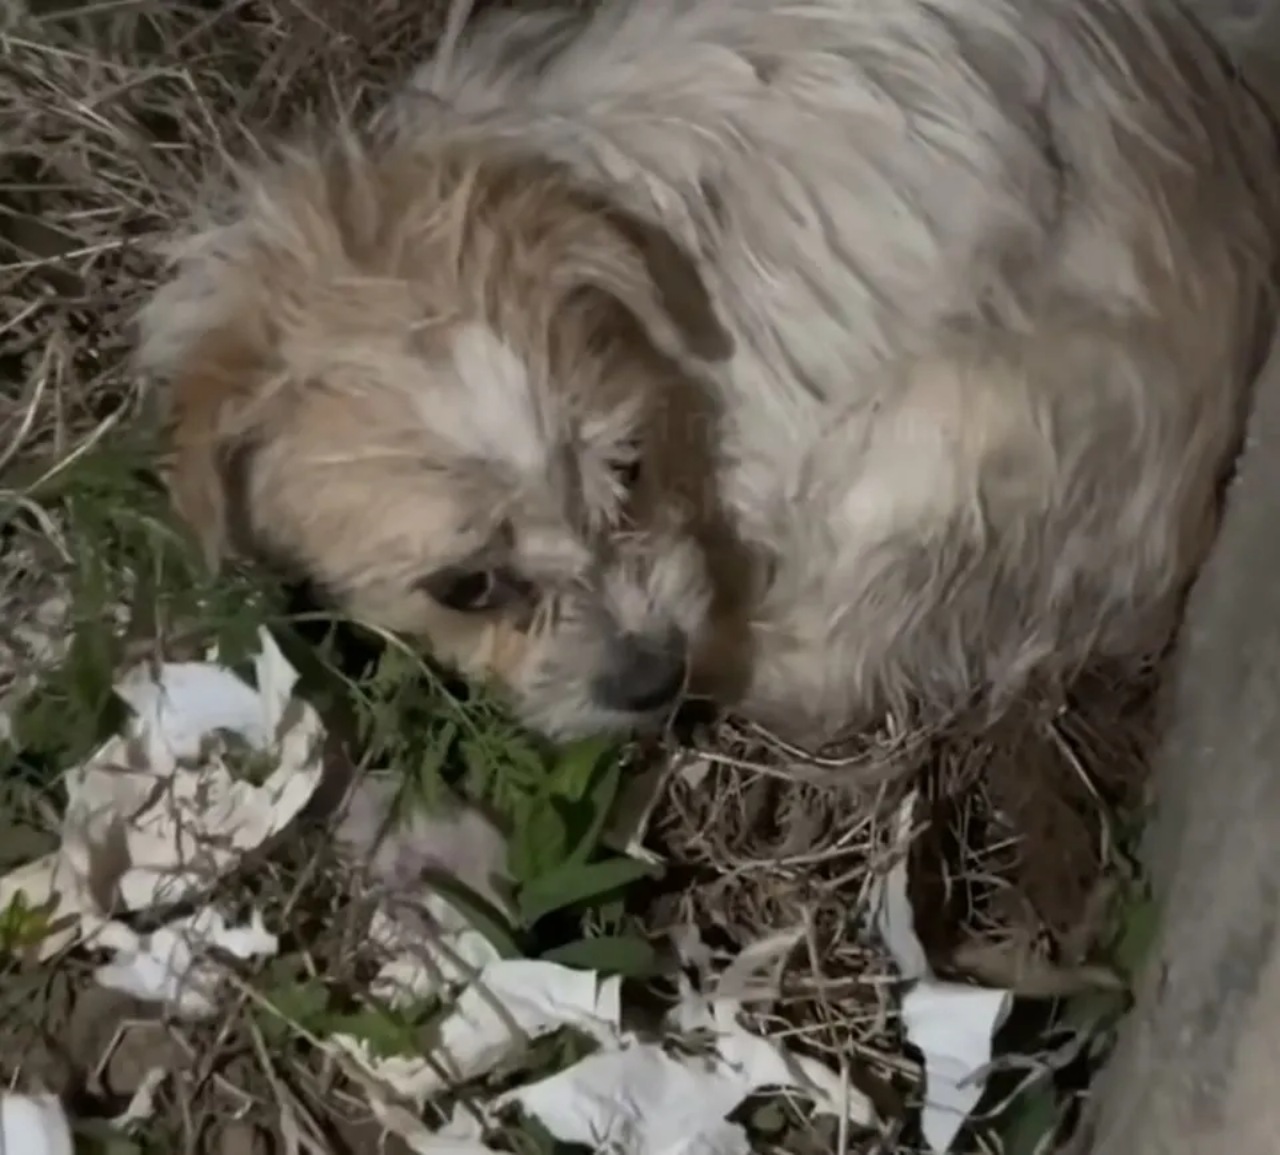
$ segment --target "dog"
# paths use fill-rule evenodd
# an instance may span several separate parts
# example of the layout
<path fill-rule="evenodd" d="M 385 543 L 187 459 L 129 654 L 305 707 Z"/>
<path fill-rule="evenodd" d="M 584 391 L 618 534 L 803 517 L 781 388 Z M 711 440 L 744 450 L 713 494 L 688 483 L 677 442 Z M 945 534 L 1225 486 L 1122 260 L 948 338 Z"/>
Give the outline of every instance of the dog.
<path fill-rule="evenodd" d="M 283 145 L 174 247 L 169 271 L 140 316 L 139 362 L 170 399 L 173 501 L 214 560 L 240 554 L 308 576 L 352 616 L 419 641 L 446 666 L 502 686 L 528 723 L 556 739 L 663 724 L 682 699 L 705 697 L 799 742 L 818 743 L 899 710 L 933 718 L 1008 701 L 1032 685 L 1062 685 L 1091 660 L 1143 661 L 1164 645 L 1214 530 L 1217 504 L 1273 323 L 1280 169 L 1272 118 L 1193 19 L 1165 0 L 605 0 L 593 10 L 480 17 L 371 120 Z"/>

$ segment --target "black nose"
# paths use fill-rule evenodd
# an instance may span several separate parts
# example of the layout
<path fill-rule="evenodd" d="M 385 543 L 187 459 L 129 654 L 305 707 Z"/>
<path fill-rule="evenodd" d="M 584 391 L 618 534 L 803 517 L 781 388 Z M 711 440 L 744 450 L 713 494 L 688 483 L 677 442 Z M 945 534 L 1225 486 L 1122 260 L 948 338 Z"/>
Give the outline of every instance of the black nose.
<path fill-rule="evenodd" d="M 652 712 L 673 702 L 681 692 L 685 681 L 686 654 L 683 639 L 676 635 L 658 638 L 625 633 L 613 643 L 610 650 L 608 670 L 596 680 L 596 697 L 608 709 L 636 713 Z"/>

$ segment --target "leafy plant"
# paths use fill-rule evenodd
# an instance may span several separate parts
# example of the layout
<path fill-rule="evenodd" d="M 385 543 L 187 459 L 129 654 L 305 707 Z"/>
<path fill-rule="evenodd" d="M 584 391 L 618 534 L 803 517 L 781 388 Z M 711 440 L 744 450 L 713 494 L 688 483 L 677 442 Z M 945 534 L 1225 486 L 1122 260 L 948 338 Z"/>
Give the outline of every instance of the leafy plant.
<path fill-rule="evenodd" d="M 20 520 L 31 502 L 38 501 L 74 548 L 69 574 L 69 640 L 65 655 L 13 712 L 11 743 L 0 743 L 0 774 L 20 772 L 29 778 L 49 778 L 61 767 L 84 758 L 124 721 L 125 708 L 112 692 L 112 683 L 131 647 L 147 654 L 154 642 L 189 636 L 214 641 L 231 655 L 256 651 L 256 630 L 272 611 L 271 598 L 260 584 L 246 574 L 212 573 L 174 522 L 165 492 L 150 470 L 151 445 L 135 439 L 78 457 L 46 478 L 34 478 L 31 489 L 0 495 L 0 530 Z"/>
<path fill-rule="evenodd" d="M 57 901 L 52 899 L 46 903 L 37 905 L 31 904 L 25 892 L 19 891 L 0 914 L 0 957 L 20 954 L 44 940 L 52 928 L 51 916 Z"/>
<path fill-rule="evenodd" d="M 648 863 L 625 857 L 615 857 L 587 864 L 567 861 L 530 881 L 521 889 L 518 900 L 521 916 L 526 926 L 532 926 L 552 912 L 605 899 L 631 883 L 654 874 L 655 868 Z"/>
<path fill-rule="evenodd" d="M 257 1021 L 264 1038 L 275 1047 L 285 1045 L 299 1027 L 312 1033 L 323 1029 L 330 1006 L 330 991 L 320 979 L 312 977 L 303 979 L 289 977 L 273 982 L 268 981 L 263 993 L 271 1008 L 259 1008 L 256 1015 Z M 277 973 L 290 969 L 294 960 L 283 958 L 273 970 Z"/>
<path fill-rule="evenodd" d="M 432 879 L 473 921 L 503 954 L 536 952 L 537 925 L 549 916 L 568 911 L 579 913 L 607 904 L 629 886 L 658 872 L 653 866 L 622 856 L 602 853 L 601 841 L 620 788 L 624 766 L 619 746 L 606 739 L 589 739 L 554 750 L 522 729 L 495 698 L 477 690 L 464 701 L 454 695 L 420 657 L 393 643 L 387 647 L 370 676 L 352 688 L 360 745 L 371 764 L 396 766 L 405 778 L 399 801 L 402 814 L 417 808 L 431 809 L 453 789 L 493 810 L 510 832 L 508 865 L 516 887 L 516 926 L 507 926 L 501 914 L 448 879 Z M 644 969 L 653 954 L 641 940 L 608 935 L 612 942 L 594 947 L 595 937 L 564 948 L 569 959 L 612 961 L 630 974 Z"/>
<path fill-rule="evenodd" d="M 581 939 L 547 951 L 541 956 L 550 961 L 573 967 L 598 971 L 630 978 L 645 978 L 654 976 L 659 969 L 656 951 L 648 940 L 637 935 L 601 935 Z"/>

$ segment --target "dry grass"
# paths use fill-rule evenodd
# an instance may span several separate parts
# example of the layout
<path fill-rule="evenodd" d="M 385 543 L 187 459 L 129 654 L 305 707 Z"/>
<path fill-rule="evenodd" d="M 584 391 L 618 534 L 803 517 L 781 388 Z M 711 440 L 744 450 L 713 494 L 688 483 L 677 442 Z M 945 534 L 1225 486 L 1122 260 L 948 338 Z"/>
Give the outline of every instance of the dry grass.
<path fill-rule="evenodd" d="M 1029 702 L 993 728 L 922 738 L 881 734 L 854 753 L 811 759 L 752 729 L 726 722 L 676 765 L 651 825 L 652 842 L 690 870 L 689 882 L 650 912 L 657 930 L 694 926 L 728 958 L 744 946 L 793 927 L 803 931 L 781 977 L 780 993 L 760 1013 L 758 1023 L 840 1067 L 892 1117 L 920 1091 L 920 1070 L 898 1031 L 896 973 L 881 944 L 864 930 L 874 911 L 876 885 L 899 855 L 908 855 L 916 930 L 937 974 L 1012 988 L 1033 998 L 1071 995 L 1107 978 L 1106 945 L 1116 932 L 1117 900 L 1135 881 L 1125 856 L 1142 806 L 1155 676 L 1121 684 L 1100 673 L 1084 679 L 1067 703 Z M 1003 1150 L 998 1126 L 973 1135 L 978 1151 Z M 894 818 L 913 797 L 913 823 L 906 839 Z M 876 788 L 857 785 L 883 776 L 888 762 L 899 770 Z"/>
<path fill-rule="evenodd" d="M 57 802 L 50 790 L 54 768 L 93 744 L 113 669 L 139 647 L 171 651 L 175 635 L 253 629 L 267 603 L 201 574 L 170 524 L 154 477 L 152 400 L 129 372 L 130 316 L 158 273 L 156 246 L 226 159 L 251 153 L 255 136 L 289 130 L 315 117 L 373 107 L 420 55 L 439 24 L 443 4 L 410 0 L 60 0 L 11 4 L 0 15 L 0 706 L 26 701 L 9 770 L 10 839 L 41 839 Z M 717 958 L 780 930 L 800 929 L 775 998 L 759 1006 L 758 1023 L 829 1059 L 897 1119 L 919 1093 L 919 1067 L 902 1049 L 892 966 L 865 927 L 873 884 L 896 854 L 909 853 L 921 936 L 937 968 L 1033 986 L 1089 963 L 1106 934 L 1117 853 L 1141 798 L 1150 688 L 1096 674 L 1067 702 L 1029 703 L 994 730 L 909 738 L 879 735 L 857 754 L 813 761 L 737 724 L 722 723 L 667 768 L 649 839 L 675 866 L 672 883 L 640 912 L 654 935 L 698 929 L 700 951 Z M 183 1030 L 93 990 L 82 965 L 70 959 L 56 976 L 15 972 L 0 981 L 6 1075 L 49 1082 L 90 1099 L 101 1115 L 132 1093 L 143 1071 L 118 1057 L 132 1030 L 188 1074 L 165 1098 L 166 1152 L 275 1151 L 284 1121 L 328 1151 L 372 1149 L 369 1111 L 350 1083 L 306 1051 L 305 1018 L 262 995 L 300 977 L 258 976 L 216 1027 Z M 345 990 L 363 973 L 360 901 L 311 845 L 254 879 L 291 935 L 290 963 Z M 890 819 L 908 787 L 919 788 L 918 835 L 907 849 Z M 885 1136 L 828 1139 L 866 1153 L 913 1150 L 901 1126 Z M 894 782 L 874 790 L 861 786 L 869 763 L 896 770 Z M 990 1128 L 973 1142 L 990 1151 L 1000 1143 Z"/>

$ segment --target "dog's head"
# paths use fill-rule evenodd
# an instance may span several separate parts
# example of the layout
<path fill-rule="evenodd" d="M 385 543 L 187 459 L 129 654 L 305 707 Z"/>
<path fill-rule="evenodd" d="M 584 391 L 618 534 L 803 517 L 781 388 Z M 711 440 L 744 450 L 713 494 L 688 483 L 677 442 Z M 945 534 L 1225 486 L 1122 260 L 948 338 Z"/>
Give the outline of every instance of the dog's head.
<path fill-rule="evenodd" d="M 274 561 L 309 579 L 358 619 L 423 640 L 433 654 L 464 672 L 504 683 L 530 722 L 557 737 L 635 724 L 667 715 L 685 686 L 692 654 L 702 645 L 715 594 L 705 547 L 715 530 L 706 441 L 714 434 L 703 390 L 678 367 L 685 354 L 708 361 L 728 355 L 728 340 L 692 262 L 670 238 L 576 186 L 562 172 L 542 164 L 480 158 L 461 147 L 426 158 L 347 145 L 291 154 L 246 189 L 230 222 L 200 234 L 177 255 L 174 274 L 142 313 L 142 366 L 166 382 L 172 421 L 171 485 L 176 505 L 214 559 L 231 552 Z"/>

